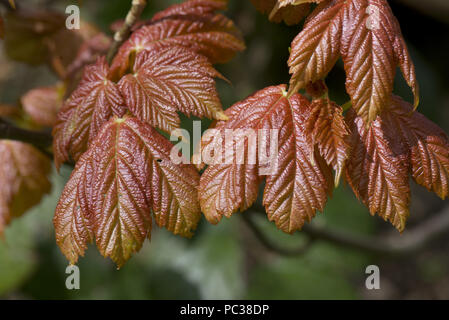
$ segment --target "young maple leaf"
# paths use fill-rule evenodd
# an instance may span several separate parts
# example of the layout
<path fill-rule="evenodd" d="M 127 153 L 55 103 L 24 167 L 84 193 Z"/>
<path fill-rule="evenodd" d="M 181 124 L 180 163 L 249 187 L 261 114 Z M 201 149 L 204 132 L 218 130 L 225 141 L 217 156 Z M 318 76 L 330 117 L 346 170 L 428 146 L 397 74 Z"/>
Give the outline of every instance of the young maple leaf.
<path fill-rule="evenodd" d="M 315 153 L 314 157 L 315 161 L 311 160 L 311 147 L 306 136 L 304 125 L 311 111 L 311 107 L 309 101 L 297 93 L 290 98 L 286 98 L 285 85 L 265 88 L 243 101 L 236 104 L 225 111 L 230 120 L 217 122 L 215 128 L 222 132 L 230 129 L 237 130 L 251 129 L 256 130 L 263 129 L 267 130 L 272 129 L 278 130 L 278 146 L 279 154 L 273 172 L 266 176 L 266 183 L 263 202 L 270 220 L 275 222 L 278 227 L 286 232 L 291 233 L 301 228 L 305 221 L 310 221 L 318 210 L 322 211 L 327 200 L 333 189 L 332 176 L 330 169 L 319 154 Z M 259 183 L 263 177 L 260 170 L 265 166 L 259 160 L 259 151 L 250 152 L 248 146 L 256 146 L 263 138 L 258 136 L 256 141 L 249 144 L 248 139 L 243 140 L 248 159 L 241 163 L 236 162 L 237 156 L 232 148 L 234 161 L 226 163 L 211 164 L 205 171 L 200 180 L 200 202 L 202 210 L 210 223 L 218 223 L 224 215 L 228 217 L 238 210 L 243 211 L 249 208 L 256 200 Z M 249 163 L 249 157 L 250 153 L 255 153 L 256 163 Z M 224 141 L 227 150 L 234 145 L 232 141 Z M 207 143 L 203 143 L 203 153 L 207 147 Z"/>
<path fill-rule="evenodd" d="M 309 13 L 310 9 L 310 3 L 318 3 L 324 0 L 251 0 L 251 1 L 258 11 L 264 14 L 269 14 L 269 20 L 276 23 L 279 23 L 283 21 L 288 25 L 293 25 L 297 24 L 302 21 L 305 16 Z"/>
<path fill-rule="evenodd" d="M 92 177 L 86 167 L 86 160 L 81 157 L 76 166 L 60 197 L 53 220 L 56 232 L 56 243 L 72 265 L 78 261 L 78 256 L 84 256 L 85 251 L 88 243 L 92 243 L 94 239 L 93 231 L 93 227 L 90 221 L 86 207 L 86 202 L 87 194 L 80 194 L 86 190 L 86 180 Z"/>
<path fill-rule="evenodd" d="M 327 163 L 335 169 L 335 184 L 338 185 L 342 173 L 345 166 L 346 161 L 350 155 L 351 146 L 350 145 L 350 132 L 345 122 L 342 112 L 342 108 L 328 99 L 319 99 L 312 101 L 310 115 L 305 123 L 306 137 L 310 140 L 311 150 L 313 150 L 313 146 L 317 145 L 320 153 Z"/>
<path fill-rule="evenodd" d="M 71 263 L 76 263 L 79 255 L 83 255 L 87 244 L 93 234 L 101 254 L 112 259 L 120 267 L 136 252 L 140 249 L 145 239 L 150 236 L 152 211 L 158 225 L 176 234 L 190 237 L 201 216 L 198 200 L 197 186 L 199 182 L 199 175 L 193 165 L 175 164 L 171 162 L 170 155 L 173 145 L 149 125 L 133 117 L 111 119 L 106 123 L 87 151 L 80 159 L 63 193 L 56 209 L 54 221 L 58 245 Z"/>
<path fill-rule="evenodd" d="M 63 103 L 63 99 L 64 89 L 62 85 L 58 84 L 53 86 L 36 88 L 29 91 L 23 96 L 21 98 L 21 103 L 24 110 L 36 124 L 49 127 L 53 127 L 57 121 L 57 114 Z"/>
<path fill-rule="evenodd" d="M 433 191 L 443 199 L 449 195 L 449 140 L 443 130 L 422 115 L 417 112 L 413 112 L 413 106 L 396 96 L 392 96 L 390 103 L 377 118 L 368 130 L 363 120 L 351 109 L 347 120 L 353 134 L 352 139 L 353 152 L 347 163 L 346 173 L 347 179 L 356 194 L 368 207 L 373 215 L 377 213 L 386 220 L 390 221 L 401 233 L 404 229 L 409 212 L 410 193 L 409 180 L 410 173 L 417 183 L 426 187 L 429 191 Z"/>
<path fill-rule="evenodd" d="M 362 118 L 351 109 L 348 113 L 347 121 L 353 135 L 351 139 L 352 153 L 347 163 L 346 170 L 347 180 L 357 197 L 368 207 L 371 214 L 378 214 L 385 220 L 390 221 L 401 233 L 405 227 L 405 222 L 409 215 L 410 192 L 408 171 L 409 171 L 407 151 L 396 137 L 395 128 L 384 126 L 380 116 L 368 129 Z"/>
<path fill-rule="evenodd" d="M 6 140 L 0 140 L 0 207 L 0 235 L 2 235 L 5 226 L 14 218 L 19 217 L 30 208 L 39 203 L 42 197 L 50 191 L 51 185 L 48 176 L 51 171 L 51 162 L 41 153 L 33 147 L 27 144 L 19 142 Z"/>
<path fill-rule="evenodd" d="M 85 68 L 83 78 L 78 87 L 72 94 L 62 107 L 58 114 L 58 119 L 53 131 L 54 140 L 53 144 L 55 159 L 55 164 L 57 168 L 71 157 L 75 162 L 86 151 L 89 143 L 95 138 L 101 127 L 105 123 L 114 115 L 121 116 L 125 113 L 126 109 L 124 102 L 117 85 L 108 79 L 109 68 L 104 57 L 100 57 L 95 64 Z"/>
<path fill-rule="evenodd" d="M 440 198 L 445 199 L 449 194 L 449 141 L 445 132 L 434 123 L 418 112 L 413 112 L 413 106 L 406 102 L 397 96 L 393 96 L 389 107 L 385 113 L 383 121 L 385 125 L 396 129 L 396 139 L 400 139 L 409 149 L 411 173 L 415 182 L 436 193 Z"/>
<path fill-rule="evenodd" d="M 291 77 L 289 92 L 291 94 L 305 87 L 308 83 L 317 81 L 325 77 L 333 67 L 340 55 L 343 59 L 347 77 L 346 84 L 347 91 L 351 97 L 352 105 L 359 115 L 368 123 L 373 121 L 376 117 L 389 102 L 393 88 L 393 83 L 397 66 L 399 65 L 406 81 L 414 93 L 416 107 L 419 101 L 419 90 L 415 75 L 415 70 L 401 33 L 400 27 L 386 0 L 332 0 L 321 3 L 308 18 L 303 29 L 293 41 L 289 64 Z"/>
<path fill-rule="evenodd" d="M 245 47 L 241 34 L 232 21 L 220 14 L 214 12 L 226 9 L 226 1 L 198 0 L 191 0 L 184 3 L 172 6 L 156 15 L 148 24 L 135 31 L 127 41 L 122 45 L 113 61 L 111 68 L 114 75 L 118 77 L 126 73 L 133 55 L 139 52 L 156 46 L 163 47 L 175 45 L 187 47 L 209 58 L 212 63 L 223 63 L 229 61 L 237 52 L 242 51 Z"/>
<path fill-rule="evenodd" d="M 222 77 L 212 66 L 207 58 L 183 47 L 172 46 L 138 53 L 132 68 L 133 74 L 128 74 L 123 77 L 118 84 L 129 110 L 138 118 L 169 133 L 180 126 L 180 121 L 177 110 L 186 114 L 222 120 L 226 118 L 222 110 L 221 103 L 216 90 L 214 77 Z"/>

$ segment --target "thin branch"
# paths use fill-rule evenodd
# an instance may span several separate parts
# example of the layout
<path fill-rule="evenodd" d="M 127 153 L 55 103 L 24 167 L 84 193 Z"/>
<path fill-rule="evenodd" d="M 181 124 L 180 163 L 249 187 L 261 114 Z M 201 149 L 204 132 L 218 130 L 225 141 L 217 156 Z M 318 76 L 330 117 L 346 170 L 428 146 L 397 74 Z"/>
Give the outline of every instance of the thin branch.
<path fill-rule="evenodd" d="M 288 256 L 295 256 L 303 254 L 309 248 L 311 243 L 311 239 L 307 239 L 307 242 L 301 246 L 297 248 L 284 248 L 276 244 L 263 233 L 259 228 L 256 223 L 252 220 L 250 212 L 241 214 L 242 219 L 244 220 L 246 224 L 256 237 L 263 246 L 270 251 L 281 255 Z"/>
<path fill-rule="evenodd" d="M 52 136 L 50 132 L 36 131 L 29 130 L 20 128 L 15 126 L 4 119 L 0 118 L 0 139 L 14 140 L 23 142 L 28 143 L 34 146 L 43 151 L 52 145 Z"/>
<path fill-rule="evenodd" d="M 327 241 L 342 246 L 366 252 L 387 256 L 403 256 L 418 252 L 426 248 L 432 242 L 449 232 L 449 207 L 445 207 L 442 211 L 425 221 L 421 222 L 419 226 L 406 230 L 403 235 L 398 234 L 377 236 L 364 236 L 352 234 L 345 231 L 334 229 L 327 227 L 318 227 L 312 224 L 305 225 L 301 231 L 309 236 L 313 239 Z M 263 206 L 259 205 L 254 205 L 252 211 L 261 213 L 265 212 Z M 254 234 L 259 237 L 260 231 Z M 283 248 L 278 252 L 282 255 Z M 266 239 L 260 239 L 262 242 Z"/>
<path fill-rule="evenodd" d="M 119 30 L 115 33 L 113 42 L 108 52 L 107 56 L 107 60 L 109 64 L 111 63 L 118 50 L 125 40 L 130 36 L 131 30 L 133 26 L 137 21 L 140 17 L 144 9 L 147 4 L 147 0 L 132 0 L 132 4 L 130 9 L 127 15 L 124 23 Z"/>
<path fill-rule="evenodd" d="M 8 11 L 19 10 L 19 4 L 14 1 L 10 0 L 0 0 L 0 4 L 4 6 Z"/>

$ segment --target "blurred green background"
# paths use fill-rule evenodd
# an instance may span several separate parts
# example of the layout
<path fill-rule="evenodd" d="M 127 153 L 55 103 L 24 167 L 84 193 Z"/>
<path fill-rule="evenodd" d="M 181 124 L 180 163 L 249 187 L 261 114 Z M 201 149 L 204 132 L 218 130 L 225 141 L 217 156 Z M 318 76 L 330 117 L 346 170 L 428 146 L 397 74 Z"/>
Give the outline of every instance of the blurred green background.
<path fill-rule="evenodd" d="M 153 231 L 152 240 L 118 272 L 112 262 L 101 257 L 95 247 L 91 246 L 86 256 L 80 260 L 81 290 L 68 291 L 65 287 L 67 262 L 56 245 L 52 223 L 52 217 L 60 192 L 70 173 L 70 167 L 63 167 L 61 174 L 53 173 L 53 192 L 22 218 L 14 221 L 6 232 L 4 240 L 0 240 L 0 298 L 11 299 L 23 298 L 28 299 L 364 299 L 449 298 L 449 234 L 419 254 L 400 258 L 389 258 L 358 251 L 322 241 L 314 241 L 303 254 L 293 257 L 285 257 L 269 251 L 263 246 L 244 223 L 239 213 L 215 226 L 211 226 L 203 219 L 193 239 L 182 239 L 156 227 Z M 247 50 L 229 63 L 217 68 L 231 81 L 232 86 L 220 80 L 218 85 L 222 101 L 225 108 L 266 86 L 289 82 L 287 63 L 290 42 L 300 30 L 300 26 L 289 27 L 271 23 L 254 9 L 249 0 L 230 0 L 230 9 L 226 14 L 234 20 L 244 34 Z M 449 132 L 449 77 L 449 15 L 429 1 L 425 11 L 409 5 L 415 1 L 389 1 L 402 26 L 403 32 L 415 63 L 421 88 L 421 103 L 419 110 Z M 352 234 L 371 235 L 392 231 L 392 227 L 377 217 L 371 217 L 344 183 L 335 192 L 323 214 L 319 214 L 313 223 L 332 227 Z M 10 61 L 0 54 L 0 103 L 16 103 L 22 94 L 34 87 L 55 83 L 56 78 L 44 67 L 32 67 Z M 83 0 L 81 8 L 81 18 L 98 24 L 106 33 L 110 24 L 126 15 L 130 1 L 118 0 L 89 1 Z M 421 188 L 412 186 L 413 196 L 409 226 L 417 225 L 449 204 Z M 272 241 L 285 248 L 295 248 L 304 243 L 305 237 L 299 233 L 290 236 L 283 234 L 263 216 L 256 216 L 256 222 Z M 331 98 L 341 104 L 349 100 L 344 90 L 344 71 L 340 61 L 327 80 Z M 365 289 L 365 267 L 371 264 L 379 265 L 381 273 L 381 289 L 372 291 Z M 179 1 L 150 0 L 144 15 L 149 18 L 153 13 Z M 33 6 L 45 6 L 61 9 L 77 1 L 21 1 Z M 412 96 L 404 81 L 398 75 L 395 91 L 410 101 Z M 183 118 L 183 126 L 189 128 L 192 119 Z M 204 121 L 203 129 L 207 128 L 208 122 Z"/>

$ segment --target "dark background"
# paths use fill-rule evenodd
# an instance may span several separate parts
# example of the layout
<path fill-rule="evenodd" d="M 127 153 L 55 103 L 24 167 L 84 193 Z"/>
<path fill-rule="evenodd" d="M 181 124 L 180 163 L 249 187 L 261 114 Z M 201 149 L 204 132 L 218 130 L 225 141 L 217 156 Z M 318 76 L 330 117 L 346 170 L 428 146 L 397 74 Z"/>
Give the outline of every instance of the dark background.
<path fill-rule="evenodd" d="M 93 246 L 79 264 L 81 272 L 81 291 L 70 291 L 65 288 L 65 270 L 67 263 L 55 243 L 51 220 L 59 194 L 70 172 L 70 167 L 65 167 L 60 175 L 54 174 L 53 193 L 24 217 L 14 222 L 6 233 L 5 240 L 0 242 L 0 297 L 10 299 L 22 298 L 41 299 L 107 299 L 111 298 L 136 299 L 177 299 L 182 298 L 221 299 L 225 298 L 286 299 L 414 299 L 449 299 L 449 232 L 432 243 L 419 253 L 402 257 L 388 257 L 317 240 L 301 255 L 286 257 L 267 250 L 246 226 L 239 214 L 224 220 L 217 226 L 208 225 L 203 219 L 195 237 L 190 240 L 178 238 L 163 230 L 154 229 L 151 243 L 147 242 L 142 251 L 130 260 L 121 271 L 117 271 L 111 261 L 103 259 Z M 421 89 L 421 103 L 418 110 L 449 132 L 449 6 L 446 1 L 391 1 L 390 4 L 399 21 L 416 67 Z M 230 9 L 226 14 L 233 19 L 243 32 L 248 49 L 229 63 L 218 68 L 232 83 L 232 87 L 219 80 L 220 95 L 225 108 L 266 86 L 289 82 L 287 64 L 289 45 L 301 27 L 272 24 L 252 6 L 249 0 L 230 0 Z M 359 203 L 347 186 L 341 184 L 328 204 L 323 215 L 319 213 L 313 224 L 327 226 L 353 234 L 365 236 L 375 236 L 397 232 L 380 218 L 370 216 L 367 209 Z M 22 94 L 33 87 L 51 84 L 57 79 L 46 67 L 32 67 L 10 61 L 0 53 L 0 103 L 16 103 Z M 122 0 L 84 1 L 81 8 L 81 18 L 96 23 L 106 32 L 112 22 L 125 16 L 131 2 Z M 411 215 L 406 231 L 421 224 L 449 205 L 449 201 L 443 201 L 420 187 L 412 185 Z M 261 215 L 256 221 L 260 228 L 278 245 L 288 248 L 298 247 L 306 240 L 300 232 L 292 236 L 283 234 Z M 331 98 L 341 104 L 349 99 L 344 90 L 345 75 L 340 61 L 327 79 Z M 371 264 L 379 265 L 381 276 L 381 290 L 368 291 L 365 287 L 365 267 Z M 70 1 L 16 1 L 41 8 L 47 6 L 63 10 Z M 149 5 L 144 13 L 146 17 L 178 1 L 149 0 Z M 404 81 L 398 74 L 395 92 L 412 102 L 412 95 Z M 184 124 L 187 128 L 191 120 L 185 119 Z"/>

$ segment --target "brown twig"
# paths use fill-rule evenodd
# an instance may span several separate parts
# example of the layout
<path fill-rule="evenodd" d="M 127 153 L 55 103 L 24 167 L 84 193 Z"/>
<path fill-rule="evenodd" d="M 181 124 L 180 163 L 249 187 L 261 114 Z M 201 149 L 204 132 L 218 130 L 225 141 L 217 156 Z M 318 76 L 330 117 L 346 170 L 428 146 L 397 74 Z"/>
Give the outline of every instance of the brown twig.
<path fill-rule="evenodd" d="M 129 36 L 131 32 L 132 27 L 137 21 L 140 17 L 144 9 L 147 4 L 147 0 L 132 0 L 132 4 L 130 9 L 123 24 L 119 30 L 115 33 L 114 37 L 113 42 L 107 54 L 107 60 L 110 65 L 119 48 L 123 43 Z"/>
<path fill-rule="evenodd" d="M 307 239 L 307 242 L 301 246 L 297 248 L 284 248 L 280 246 L 275 243 L 264 234 L 253 220 L 249 212 L 241 214 L 242 219 L 243 219 L 248 227 L 263 246 L 270 251 L 285 256 L 295 256 L 300 255 L 306 252 L 312 242 L 311 239 Z"/>
<path fill-rule="evenodd" d="M 362 251 L 385 256 L 403 256 L 412 254 L 424 250 L 432 242 L 449 232 L 449 207 L 446 207 L 439 213 L 425 221 L 421 222 L 419 226 L 406 230 L 403 235 L 398 234 L 377 236 L 363 236 L 349 233 L 345 231 L 334 229 L 327 227 L 318 227 L 312 224 L 305 225 L 301 231 L 313 239 L 327 241 L 337 245 Z M 249 209 L 254 212 L 263 213 L 265 211 L 262 205 L 258 204 Z M 253 233 L 259 238 L 261 231 L 259 230 Z M 283 255 L 284 249 L 276 250 Z M 258 226 L 253 224 L 249 227 L 253 228 Z M 267 239 L 259 239 L 263 242 Z"/>
<path fill-rule="evenodd" d="M 10 11 L 15 10 L 19 10 L 19 4 L 14 1 L 8 0 L 0 0 L 0 4 L 4 6 L 6 9 Z"/>

